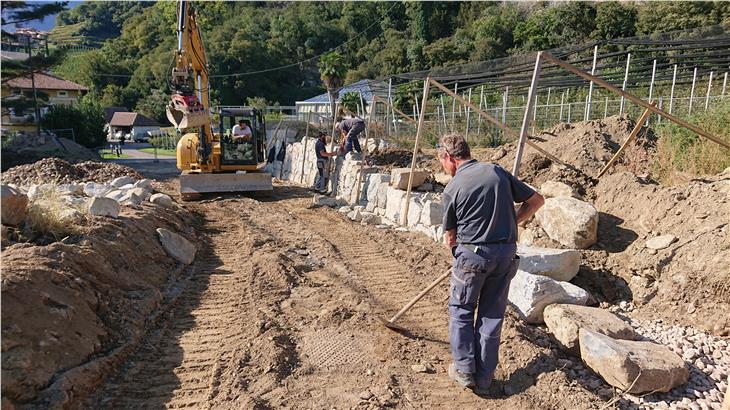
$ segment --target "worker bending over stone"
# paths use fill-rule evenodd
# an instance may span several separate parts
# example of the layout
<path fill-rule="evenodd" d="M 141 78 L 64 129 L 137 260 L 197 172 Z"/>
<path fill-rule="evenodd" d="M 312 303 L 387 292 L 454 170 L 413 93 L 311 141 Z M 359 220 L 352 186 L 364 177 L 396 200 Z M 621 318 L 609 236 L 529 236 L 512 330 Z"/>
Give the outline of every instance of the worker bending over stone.
<path fill-rule="evenodd" d="M 362 153 L 358 137 L 365 129 L 365 124 L 363 120 L 357 117 L 352 118 L 340 119 L 336 126 L 336 130 L 340 132 L 344 140 L 344 155 L 354 150 L 358 153 Z"/>
<path fill-rule="evenodd" d="M 478 162 L 470 157 L 470 148 L 461 134 L 452 134 L 441 137 L 438 148 L 438 155 L 443 169 L 453 177 L 443 192 L 443 215 L 444 239 L 454 255 L 452 270 L 449 305 L 449 334 L 453 360 L 448 369 L 449 376 L 461 386 L 474 389 L 477 394 L 487 394 L 497 365 L 501 331 L 510 283 L 518 268 L 518 259 L 516 255 L 517 225 L 529 219 L 545 203 L 542 196 L 498 165 Z M 515 213 L 514 203 L 523 203 Z"/>

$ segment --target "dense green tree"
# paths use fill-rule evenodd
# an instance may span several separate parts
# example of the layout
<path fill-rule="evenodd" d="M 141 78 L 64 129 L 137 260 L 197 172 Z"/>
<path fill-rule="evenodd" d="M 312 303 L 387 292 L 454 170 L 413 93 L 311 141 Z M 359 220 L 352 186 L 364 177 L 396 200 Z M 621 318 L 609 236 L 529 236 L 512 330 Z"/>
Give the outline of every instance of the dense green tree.
<path fill-rule="evenodd" d="M 724 22 L 730 22 L 730 2 L 717 1 L 713 2 L 675 1 L 671 2 L 658 2 L 642 7 L 638 15 L 638 21 L 636 25 L 637 32 L 646 34 L 660 32 L 688 29 L 717 24 Z"/>
<path fill-rule="evenodd" d="M 137 103 L 134 109 L 137 112 L 141 113 L 146 116 L 154 119 L 162 124 L 166 124 L 169 122 L 166 118 L 166 106 L 170 97 L 166 91 L 159 89 L 154 89 L 152 92 L 142 97 Z"/>
<path fill-rule="evenodd" d="M 636 32 L 637 14 L 637 10 L 632 4 L 625 4 L 615 1 L 602 2 L 597 4 L 596 9 L 595 29 L 592 34 L 592 39 L 614 39 L 634 36 Z"/>
<path fill-rule="evenodd" d="M 106 142 L 106 137 L 104 131 L 104 120 L 103 109 L 101 105 L 95 98 L 94 94 L 88 94 L 82 98 L 80 102 L 72 106 L 59 105 L 51 107 L 49 111 L 41 120 L 41 125 L 46 129 L 52 129 L 73 128 L 76 142 L 87 147 L 93 148 L 101 146 Z"/>

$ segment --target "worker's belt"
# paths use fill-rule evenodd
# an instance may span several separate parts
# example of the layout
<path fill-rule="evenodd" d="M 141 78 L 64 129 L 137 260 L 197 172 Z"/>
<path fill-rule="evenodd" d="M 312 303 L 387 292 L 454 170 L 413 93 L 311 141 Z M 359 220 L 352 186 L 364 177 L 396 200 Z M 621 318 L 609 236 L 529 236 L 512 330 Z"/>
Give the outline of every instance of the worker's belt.
<path fill-rule="evenodd" d="M 473 252 L 474 253 L 478 253 L 480 247 L 487 247 L 491 245 L 513 244 L 512 243 L 512 242 L 505 240 L 501 240 L 503 241 L 498 241 L 485 243 L 475 244 L 467 244 L 461 243 L 460 245 Z"/>

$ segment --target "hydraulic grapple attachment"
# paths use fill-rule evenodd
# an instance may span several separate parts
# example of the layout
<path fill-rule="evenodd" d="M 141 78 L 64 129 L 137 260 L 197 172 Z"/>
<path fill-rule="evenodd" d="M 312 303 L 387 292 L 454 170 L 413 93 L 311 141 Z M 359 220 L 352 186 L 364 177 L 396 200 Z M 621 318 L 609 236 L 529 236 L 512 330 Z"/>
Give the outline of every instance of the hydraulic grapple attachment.
<path fill-rule="evenodd" d="M 202 126 L 210 123 L 210 117 L 209 112 L 199 101 L 195 96 L 187 96 L 180 94 L 173 94 L 166 108 L 167 119 L 178 129 L 182 129 Z"/>

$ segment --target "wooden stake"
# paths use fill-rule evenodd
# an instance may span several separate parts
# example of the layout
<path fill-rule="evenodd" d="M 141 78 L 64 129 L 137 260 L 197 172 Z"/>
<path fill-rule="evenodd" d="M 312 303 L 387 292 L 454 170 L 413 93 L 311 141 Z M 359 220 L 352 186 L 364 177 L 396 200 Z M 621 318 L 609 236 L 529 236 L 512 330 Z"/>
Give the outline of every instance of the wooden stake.
<path fill-rule="evenodd" d="M 691 114 L 692 110 L 694 95 L 695 88 L 697 76 L 697 67 L 695 67 L 694 70 L 692 83 L 690 96 L 689 103 L 688 114 Z"/>
<path fill-rule="evenodd" d="M 527 138 L 528 128 L 530 124 L 530 110 L 534 108 L 534 102 L 536 102 L 537 86 L 540 76 L 542 61 L 542 52 L 538 52 L 537 54 L 527 100 L 526 107 L 520 132 L 518 145 L 512 174 L 518 178 L 521 159 L 523 152 L 525 143 L 528 142 Z"/>
<path fill-rule="evenodd" d="M 360 204 L 361 187 L 363 178 L 363 174 L 365 159 L 365 150 L 363 150 L 362 154 L 361 152 L 360 166 L 356 191 L 356 201 L 355 206 Z M 373 96 L 370 103 L 371 109 L 371 114 L 368 119 L 367 128 L 370 128 L 372 121 L 372 115 L 376 107 L 376 103 L 374 95 Z M 367 150 L 367 146 L 369 137 L 366 137 L 365 147 Z"/>
<path fill-rule="evenodd" d="M 585 113 L 585 121 L 588 121 L 590 119 L 592 99 L 593 90 L 594 86 L 594 82 L 591 82 L 589 86 L 589 92 L 587 98 Z M 591 73 L 591 75 L 595 75 L 597 61 L 598 49 L 598 45 L 594 45 L 594 52 Z"/>
<path fill-rule="evenodd" d="M 599 178 L 610 168 L 623 152 L 632 141 L 634 141 L 641 129 L 651 113 L 650 109 L 645 109 L 645 110 L 637 122 L 634 128 L 630 134 L 627 138 L 623 143 L 619 149 L 602 169 L 596 177 Z M 654 104 L 652 101 L 652 107 Z"/>
<path fill-rule="evenodd" d="M 706 95 L 706 99 L 705 104 L 704 111 L 708 111 L 707 110 L 709 106 L 709 102 L 712 84 L 713 74 L 712 70 L 710 73 L 707 91 Z"/>
<path fill-rule="evenodd" d="M 675 87 L 677 72 L 677 64 L 674 65 L 674 66 L 672 82 L 670 94 L 669 110 L 669 114 L 672 114 L 673 110 L 673 103 Z"/>
<path fill-rule="evenodd" d="M 300 184 L 302 184 L 304 180 L 304 173 L 307 154 L 308 131 L 309 131 L 310 124 L 311 118 L 311 111 L 309 111 L 307 117 L 307 121 L 305 133 L 302 160 L 300 179 Z"/>
<path fill-rule="evenodd" d="M 402 217 L 402 226 L 408 226 L 408 215 L 412 185 L 420 139 L 422 132 L 425 113 L 427 106 L 431 80 L 429 76 L 424 80 L 423 97 L 419 117 L 411 165 L 405 200 L 406 200 L 405 206 Z"/>
<path fill-rule="evenodd" d="M 625 72 L 624 81 L 623 80 L 622 90 L 624 91 L 626 90 L 629 72 L 631 53 L 628 53 L 627 56 Z M 625 100 L 624 96 L 621 96 L 620 106 L 620 110 L 619 114 L 623 114 L 624 110 L 624 104 Z"/>

